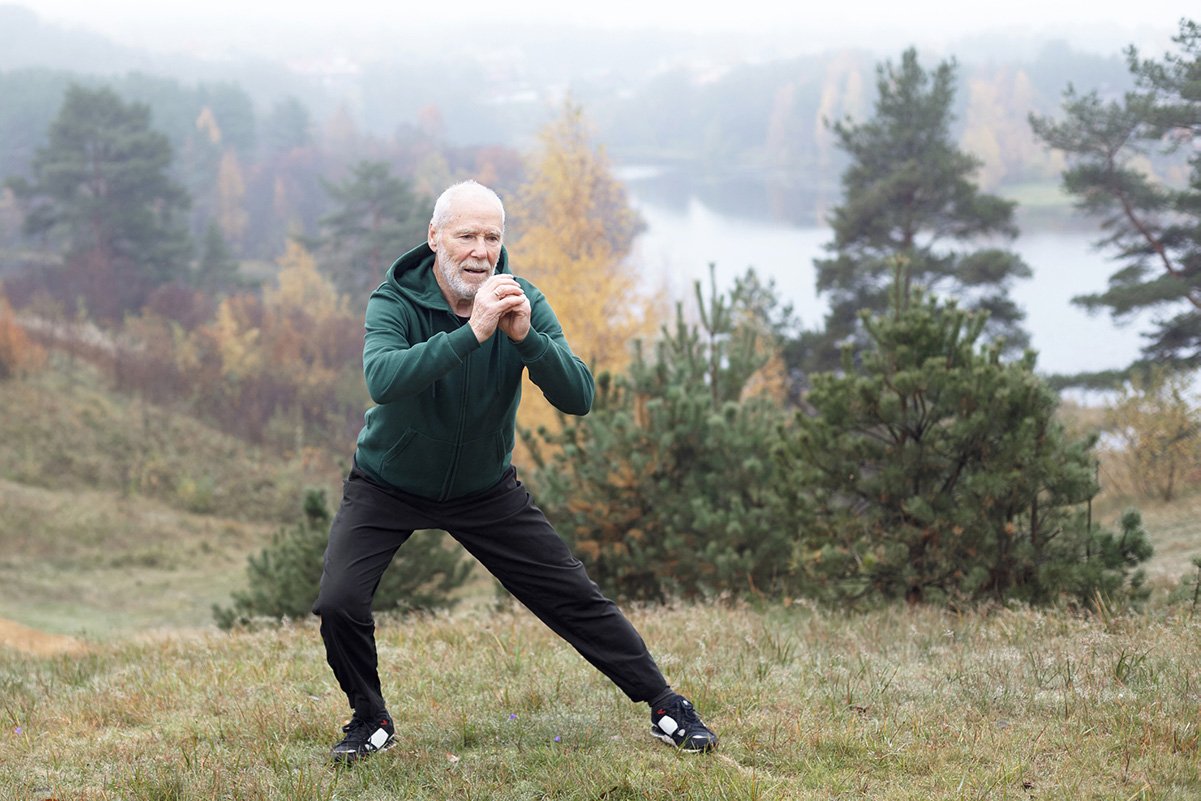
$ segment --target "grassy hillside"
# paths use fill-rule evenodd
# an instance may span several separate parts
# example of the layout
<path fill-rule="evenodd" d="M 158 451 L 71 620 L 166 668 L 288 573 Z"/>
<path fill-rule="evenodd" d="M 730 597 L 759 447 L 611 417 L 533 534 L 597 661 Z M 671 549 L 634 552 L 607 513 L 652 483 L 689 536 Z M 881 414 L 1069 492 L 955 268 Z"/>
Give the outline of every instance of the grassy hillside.
<path fill-rule="evenodd" d="M 150 407 L 107 391 L 98 377 L 84 365 L 59 365 L 30 379 L 0 382 L 0 579 L 0 616 L 51 632 L 98 635 L 157 627 L 210 625 L 212 603 L 228 601 L 230 591 L 242 582 L 246 556 L 262 547 L 281 523 L 299 518 L 304 487 L 323 487 L 333 496 L 341 484 L 336 456 L 312 452 L 284 457 L 257 450 L 198 423 L 182 412 Z"/>
<path fill-rule="evenodd" d="M 186 408 L 169 409 L 155 406 L 106 390 L 104 379 L 84 363 L 59 361 L 50 368 L 27 379 L 0 382 L 0 479 L 67 492 L 84 489 L 153 498 L 175 509 L 252 521 L 299 519 L 298 489 L 311 482 L 338 482 L 347 454 L 332 455 L 314 451 L 288 455 L 274 454 L 224 435 L 192 418 Z"/>
<path fill-rule="evenodd" d="M 382 675 L 401 738 L 398 747 L 352 769 L 334 769 L 326 759 L 346 710 L 327 670 L 314 623 L 258 632 L 147 637 L 97 644 L 84 656 L 45 658 L 0 654 L 4 751 L 0 780 L 19 799 L 314 799 L 881 799 L 1196 799 L 1201 793 L 1197 666 L 1201 653 L 1198 623 L 1184 616 L 1110 617 L 1014 610 L 956 615 L 932 609 L 895 609 L 851 617 L 798 605 L 760 610 L 713 605 L 631 611 L 673 683 L 690 694 L 723 741 L 716 756 L 681 756 L 649 737 L 646 707 L 632 704 L 529 615 L 521 611 L 382 620 L 379 629 Z"/>

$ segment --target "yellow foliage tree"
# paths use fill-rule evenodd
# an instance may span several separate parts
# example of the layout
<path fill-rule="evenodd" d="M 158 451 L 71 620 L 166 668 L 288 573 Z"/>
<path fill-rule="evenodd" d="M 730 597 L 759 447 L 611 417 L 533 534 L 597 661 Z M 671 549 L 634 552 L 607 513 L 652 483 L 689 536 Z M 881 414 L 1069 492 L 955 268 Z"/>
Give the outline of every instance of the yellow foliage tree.
<path fill-rule="evenodd" d="M 581 107 L 568 100 L 560 116 L 539 133 L 539 148 L 527 164 L 527 179 L 509 205 L 509 249 L 516 273 L 530 280 L 547 295 L 574 351 L 596 371 L 619 371 L 628 364 L 630 341 L 656 329 L 649 310 L 654 298 L 627 258 L 641 223 L 628 201 L 623 187 L 612 174 L 603 149 L 594 146 Z M 554 412 L 534 387 L 527 385 L 519 423 L 530 429 L 554 420 Z"/>
<path fill-rule="evenodd" d="M 1122 468 L 1121 475 L 1111 475 L 1120 485 L 1127 483 L 1143 497 L 1171 502 L 1181 487 L 1193 486 L 1201 469 L 1201 409 L 1192 393 L 1195 374 L 1169 372 L 1156 367 L 1144 378 L 1126 385 L 1110 412 L 1108 424 L 1117 448 L 1109 448 Z"/>
<path fill-rule="evenodd" d="M 275 363 L 289 365 L 298 372 L 294 380 L 301 392 L 301 399 L 318 405 L 325 392 L 332 390 L 349 365 L 357 369 L 361 346 L 361 321 L 357 314 L 351 312 L 349 302 L 319 270 L 315 261 L 305 248 L 291 240 L 278 262 L 280 269 L 276 287 L 265 289 L 263 295 L 264 323 L 267 333 L 264 344 L 269 350 L 269 356 Z"/>
<path fill-rule="evenodd" d="M 362 322 L 358 314 L 350 311 L 348 302 L 319 271 L 313 257 L 297 242 L 290 242 L 278 262 L 280 268 L 275 285 L 264 288 L 261 298 L 250 292 L 224 297 L 211 321 L 191 332 L 178 350 L 180 372 L 193 377 L 193 400 L 197 407 L 234 432 L 255 439 L 298 448 L 317 441 L 345 447 L 354 432 L 367 398 L 361 375 Z"/>
<path fill-rule="evenodd" d="M 238 312 L 247 305 L 238 298 L 226 298 L 219 305 L 213 322 L 205 332 L 210 336 L 218 354 L 222 379 L 229 381 L 237 381 L 250 378 L 261 372 L 263 362 L 260 345 L 261 331 Z"/>
<path fill-rule="evenodd" d="M 236 151 L 228 147 L 222 156 L 219 167 L 217 188 L 218 198 L 217 220 L 222 232 L 228 242 L 241 243 L 248 224 L 248 215 L 244 208 L 245 185 Z"/>

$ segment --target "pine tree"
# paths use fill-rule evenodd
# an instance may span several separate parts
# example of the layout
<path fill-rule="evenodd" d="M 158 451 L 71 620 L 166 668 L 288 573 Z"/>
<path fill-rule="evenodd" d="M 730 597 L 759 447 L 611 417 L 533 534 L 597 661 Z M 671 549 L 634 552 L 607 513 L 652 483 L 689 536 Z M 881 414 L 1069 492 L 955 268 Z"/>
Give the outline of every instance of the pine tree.
<path fill-rule="evenodd" d="M 428 211 L 432 203 L 417 195 L 409 183 L 392 175 L 387 162 L 363 161 L 352 167 L 350 175 L 341 183 L 322 182 L 335 205 L 335 210 L 320 219 L 321 235 L 313 244 L 319 255 L 323 269 L 332 279 L 341 293 L 353 298 L 363 298 L 382 281 L 388 267 L 398 256 L 424 241 L 429 220 Z"/>
<path fill-rule="evenodd" d="M 780 493 L 797 512 L 792 527 L 801 532 L 794 562 L 808 591 L 836 602 L 901 599 L 958 604 L 987 600 L 1052 601 L 1063 595 L 1084 606 L 1093 603 L 1098 593 L 1117 599 L 1142 596 L 1142 574 L 1130 572 L 1152 551 L 1136 514 L 1125 519 L 1120 537 L 1090 526 L 1085 506 L 1096 493 L 1091 440 L 1071 440 L 1056 419 L 1057 397 L 1035 373 L 1032 353 L 1018 362 L 1003 362 L 998 344 L 981 345 L 985 317 L 907 290 L 898 276 L 891 313 L 861 316 L 869 343 L 859 354 L 845 350 L 843 372 L 815 374 L 807 399 L 814 413 L 797 415 L 795 428 L 785 432 L 779 452 L 785 484 Z"/>
<path fill-rule="evenodd" d="M 982 162 L 957 148 L 950 139 L 955 85 L 955 64 L 943 61 L 932 73 L 920 67 L 915 49 L 905 51 L 899 67 L 887 62 L 878 68 L 877 97 L 872 119 L 858 124 L 846 120 L 832 125 L 840 146 L 852 159 L 843 176 L 844 201 L 830 216 L 835 239 L 827 245 L 831 258 L 816 260 L 818 292 L 829 297 L 830 310 L 816 362 L 825 368 L 837 365 L 838 343 L 851 339 L 863 342 L 858 311 L 887 309 L 887 291 L 896 266 L 903 266 L 907 284 L 913 287 L 956 296 L 965 307 L 989 311 L 988 334 L 1003 338 L 1011 350 L 1024 346 L 1028 338 L 1019 325 L 1024 315 L 1007 294 L 1012 280 L 1030 276 L 1029 267 L 1014 252 L 986 245 L 990 240 L 1016 237 L 1012 202 L 980 192 L 971 178 Z"/>
<path fill-rule="evenodd" d="M 215 222 L 210 222 L 204 237 L 199 261 L 193 281 L 197 287 L 210 293 L 225 293 L 231 291 L 238 283 L 239 264 L 232 254 L 219 225 Z"/>
<path fill-rule="evenodd" d="M 287 96 L 274 104 L 264 124 L 265 131 L 262 144 L 270 154 L 279 155 L 307 147 L 313 143 L 312 118 L 308 108 L 296 96 Z"/>
<path fill-rule="evenodd" d="M 771 336 L 775 307 L 760 305 L 765 295 L 746 288 L 761 286 L 752 279 L 743 279 L 728 297 L 711 289 L 708 299 L 695 287 L 701 326 L 688 324 L 681 303 L 672 327 L 665 326 L 650 355 L 639 345 L 626 372 L 620 375 L 601 373 L 592 413 L 566 422 L 560 432 L 539 431 L 541 442 L 555 446 L 554 458 L 540 463 L 534 479 L 539 501 L 598 581 L 620 597 L 647 600 L 712 596 L 727 590 L 742 595 L 779 592 L 786 583 L 795 532 L 779 522 L 769 452 L 785 417 L 780 404 L 752 390 L 778 343 Z"/>
<path fill-rule="evenodd" d="M 50 128 L 48 143 L 37 152 L 32 165 L 33 181 L 17 180 L 10 182 L 26 210 L 25 232 L 64 245 L 67 271 L 56 284 L 63 292 L 78 292 L 91 312 L 103 320 L 116 320 L 126 311 L 138 309 L 153 288 L 186 275 L 191 246 L 186 231 L 176 217 L 189 205 L 186 193 L 168 176 L 172 157 L 168 138 L 150 128 L 150 111 L 146 105 L 124 103 L 112 90 L 69 87 L 61 110 Z"/>
<path fill-rule="evenodd" d="M 1105 101 L 1097 91 L 1081 95 L 1071 86 L 1065 91 L 1063 121 L 1031 116 L 1034 132 L 1049 147 L 1066 153 L 1070 162 L 1062 183 L 1081 209 L 1099 217 L 1105 236 L 1097 243 L 1124 265 L 1110 276 L 1107 290 L 1074 298 L 1074 302 L 1092 310 L 1107 309 L 1116 320 L 1149 309 L 1158 313 L 1144 351 L 1144 359 L 1186 366 L 1201 366 L 1201 149 L 1201 25 L 1184 19 L 1174 40 L 1180 49 L 1158 61 L 1141 59 L 1133 46 L 1125 54 L 1137 87 L 1119 100 Z M 1186 181 L 1174 182 L 1164 175 L 1178 162 L 1186 162 L 1190 170 Z"/>

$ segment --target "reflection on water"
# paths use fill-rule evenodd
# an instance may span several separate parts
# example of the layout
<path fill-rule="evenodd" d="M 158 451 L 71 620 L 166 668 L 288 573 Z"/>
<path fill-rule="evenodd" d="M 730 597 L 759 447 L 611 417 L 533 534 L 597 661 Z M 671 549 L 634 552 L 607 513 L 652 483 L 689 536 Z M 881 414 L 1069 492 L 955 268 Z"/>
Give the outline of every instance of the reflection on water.
<path fill-rule="evenodd" d="M 837 181 L 800 181 L 793 175 L 767 173 L 757 170 L 724 169 L 719 173 L 698 171 L 690 167 L 666 165 L 630 165 L 615 169 L 616 176 L 641 200 L 667 210 L 685 213 L 692 202 L 698 202 L 706 208 L 731 220 L 764 221 L 809 227 L 822 226 L 827 209 L 840 198 Z"/>
<path fill-rule="evenodd" d="M 751 180 L 690 181 L 654 168 L 618 170 L 629 191 L 631 202 L 648 226 L 635 245 L 635 262 L 661 276 L 674 296 L 682 297 L 696 280 L 707 281 L 709 264 L 714 262 L 719 286 L 726 288 L 750 266 L 765 278 L 773 278 L 782 297 L 793 304 L 804 326 L 818 328 L 827 309 L 823 299 L 816 297 L 813 259 L 825 256 L 824 246 L 833 238 L 822 220 L 820 192 L 801 193 L 785 203 L 781 186 L 772 189 Z M 1103 290 L 1115 265 L 1091 247 L 1098 234 L 1095 228 L 1076 226 L 1068 230 L 1030 229 L 1026 231 L 1013 245 L 1032 268 L 1035 277 L 1014 287 L 1014 299 L 1027 311 L 1026 325 L 1039 356 L 1039 370 L 1048 373 L 1070 373 L 1123 367 L 1137 357 L 1149 314 L 1118 327 L 1105 315 L 1091 316 L 1069 302 L 1072 296 Z"/>

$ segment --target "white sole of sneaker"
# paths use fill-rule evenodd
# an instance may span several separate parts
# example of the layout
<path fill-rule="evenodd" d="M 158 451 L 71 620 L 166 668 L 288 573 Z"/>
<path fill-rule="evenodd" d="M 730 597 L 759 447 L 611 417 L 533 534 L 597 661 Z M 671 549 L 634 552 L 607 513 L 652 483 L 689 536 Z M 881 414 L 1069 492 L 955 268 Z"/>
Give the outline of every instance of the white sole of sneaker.
<path fill-rule="evenodd" d="M 352 752 L 342 753 L 337 753 L 332 755 L 332 762 L 339 764 L 350 764 L 369 757 L 373 755 L 390 749 L 397 744 L 397 738 L 393 735 L 379 748 L 361 753 Z"/>
<path fill-rule="evenodd" d="M 714 744 L 699 748 L 686 745 L 677 745 L 670 736 L 652 730 L 648 733 L 653 737 L 678 750 L 685 753 L 703 753 L 716 749 L 716 744 Z"/>

